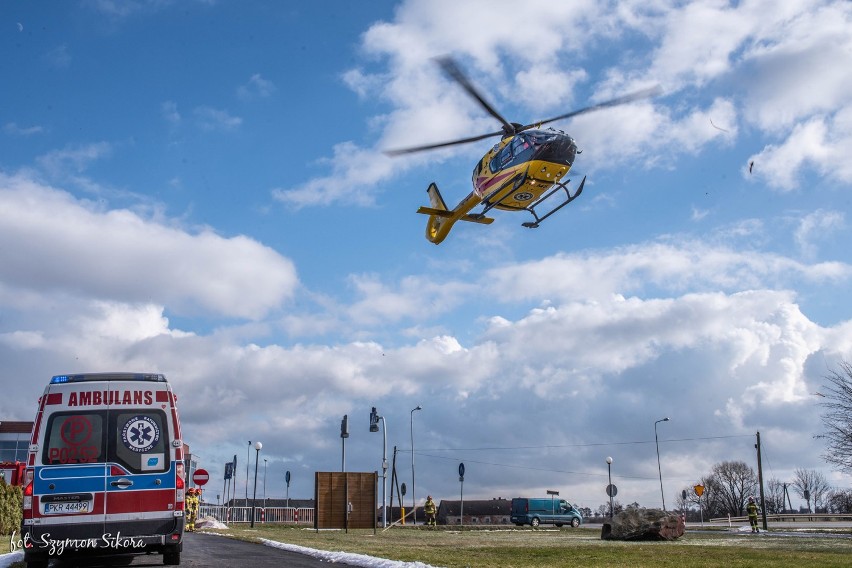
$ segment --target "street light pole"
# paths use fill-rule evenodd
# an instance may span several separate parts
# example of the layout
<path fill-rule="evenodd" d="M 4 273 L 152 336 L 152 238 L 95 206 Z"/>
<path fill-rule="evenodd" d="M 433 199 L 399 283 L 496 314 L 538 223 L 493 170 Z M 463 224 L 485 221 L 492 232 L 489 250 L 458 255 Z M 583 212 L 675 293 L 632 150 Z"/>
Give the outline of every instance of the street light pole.
<path fill-rule="evenodd" d="M 258 470 L 259 452 L 262 448 L 262 443 L 258 441 L 254 445 L 256 452 L 256 463 L 254 481 L 253 501 L 252 505 L 251 514 L 251 526 L 253 529 L 255 522 L 255 510 L 256 500 L 257 478 Z"/>
<path fill-rule="evenodd" d="M 413 523 L 416 527 L 416 508 L 415 485 L 415 471 L 414 448 L 413 423 L 413 415 L 414 411 L 422 410 L 422 407 L 419 405 L 410 411 L 410 425 L 411 447 L 412 482 L 412 501 Z"/>
<path fill-rule="evenodd" d="M 377 414 L 376 408 L 374 406 L 371 413 L 370 432 L 378 432 L 378 422 L 382 421 L 383 443 L 382 474 L 382 510 L 383 528 L 387 528 L 387 511 L 386 488 L 386 482 L 388 465 L 387 458 L 387 441 L 386 422 L 384 417 Z"/>
<path fill-rule="evenodd" d="M 658 464 L 658 470 L 660 483 L 663 511 L 667 511 L 666 510 L 662 480 L 661 471 L 660 461 L 659 446 L 657 430 L 657 424 L 660 422 L 664 422 L 669 421 L 669 417 L 665 417 L 665 418 L 655 421 L 654 425 L 655 435 L 656 448 Z"/>
<path fill-rule="evenodd" d="M 245 504 L 247 508 L 247 504 L 248 486 L 249 473 L 250 451 L 252 443 L 249 439 L 248 443 L 247 450 L 246 471 L 245 492 Z"/>
<path fill-rule="evenodd" d="M 607 457 L 606 462 L 608 466 L 609 491 L 608 491 L 610 499 L 610 518 L 613 519 L 613 498 L 611 489 L 612 485 L 611 476 L 611 465 L 613 461 L 613 457 Z"/>

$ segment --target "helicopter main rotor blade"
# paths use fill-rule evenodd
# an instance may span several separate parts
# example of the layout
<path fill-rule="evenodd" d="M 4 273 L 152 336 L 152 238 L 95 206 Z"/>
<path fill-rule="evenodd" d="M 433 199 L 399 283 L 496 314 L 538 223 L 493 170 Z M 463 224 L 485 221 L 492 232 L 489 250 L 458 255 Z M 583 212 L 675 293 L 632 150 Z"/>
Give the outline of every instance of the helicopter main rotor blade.
<path fill-rule="evenodd" d="M 472 137 L 450 141 L 400 149 L 390 150 L 383 151 L 387 156 L 396 156 L 430 150 L 451 146 L 469 143 L 496 136 L 501 136 L 505 134 L 503 130 L 499 131 Z"/>
<path fill-rule="evenodd" d="M 516 126 L 511 124 L 490 105 L 482 96 L 473 85 L 451 57 L 441 57 L 435 59 L 446 74 L 464 88 L 466 92 L 470 95 L 492 116 L 502 123 L 504 127 L 503 134 L 513 134 L 516 130 Z"/>
<path fill-rule="evenodd" d="M 569 118 L 579 115 L 632 102 L 638 100 L 654 97 L 662 93 L 662 88 L 658 85 L 653 87 L 635 92 L 600 103 L 554 117 L 523 126 L 517 128 L 516 132 L 520 132 L 552 122 Z"/>

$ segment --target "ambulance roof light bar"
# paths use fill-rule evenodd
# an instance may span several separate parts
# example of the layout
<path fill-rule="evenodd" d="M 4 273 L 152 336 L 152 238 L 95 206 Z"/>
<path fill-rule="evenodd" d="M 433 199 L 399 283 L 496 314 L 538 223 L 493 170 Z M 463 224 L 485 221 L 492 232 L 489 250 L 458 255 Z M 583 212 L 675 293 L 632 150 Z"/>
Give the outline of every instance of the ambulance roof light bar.
<path fill-rule="evenodd" d="M 164 374 L 144 373 L 84 373 L 86 374 L 58 375 L 52 377 L 50 384 L 75 383 L 79 382 L 100 381 L 138 381 L 161 382 L 167 382 Z"/>

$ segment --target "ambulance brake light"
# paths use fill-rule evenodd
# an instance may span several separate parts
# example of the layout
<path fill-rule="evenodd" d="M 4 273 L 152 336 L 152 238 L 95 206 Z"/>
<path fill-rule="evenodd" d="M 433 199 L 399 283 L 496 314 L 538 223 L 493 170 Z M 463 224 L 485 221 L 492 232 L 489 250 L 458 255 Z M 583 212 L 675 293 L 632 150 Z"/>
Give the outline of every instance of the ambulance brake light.
<path fill-rule="evenodd" d="M 25 487 L 23 493 L 23 509 L 27 511 L 31 511 L 32 507 L 33 491 L 33 484 L 31 480 Z"/>

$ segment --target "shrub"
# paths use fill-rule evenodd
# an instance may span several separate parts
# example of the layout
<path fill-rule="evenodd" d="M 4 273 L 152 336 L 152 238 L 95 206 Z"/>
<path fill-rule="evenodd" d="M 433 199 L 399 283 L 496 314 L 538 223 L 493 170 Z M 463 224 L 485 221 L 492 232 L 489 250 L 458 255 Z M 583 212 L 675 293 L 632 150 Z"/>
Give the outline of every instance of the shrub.
<path fill-rule="evenodd" d="M 18 486 L 8 485 L 4 479 L 0 479 L 0 535 L 9 535 L 14 531 L 20 530 L 22 519 L 22 510 L 23 500 L 22 489 Z"/>

